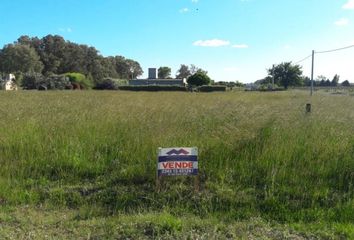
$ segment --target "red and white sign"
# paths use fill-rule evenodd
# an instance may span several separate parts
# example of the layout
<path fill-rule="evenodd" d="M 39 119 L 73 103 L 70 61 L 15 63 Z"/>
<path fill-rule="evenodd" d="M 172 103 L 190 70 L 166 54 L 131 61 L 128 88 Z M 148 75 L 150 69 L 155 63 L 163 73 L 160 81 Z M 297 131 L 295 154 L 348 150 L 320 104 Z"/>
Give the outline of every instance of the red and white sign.
<path fill-rule="evenodd" d="M 189 175 L 198 175 L 198 158 L 197 160 L 198 152 L 198 148 L 185 148 L 177 147 L 175 148 L 159 148 L 158 165 L 158 176 L 166 176 Z"/>

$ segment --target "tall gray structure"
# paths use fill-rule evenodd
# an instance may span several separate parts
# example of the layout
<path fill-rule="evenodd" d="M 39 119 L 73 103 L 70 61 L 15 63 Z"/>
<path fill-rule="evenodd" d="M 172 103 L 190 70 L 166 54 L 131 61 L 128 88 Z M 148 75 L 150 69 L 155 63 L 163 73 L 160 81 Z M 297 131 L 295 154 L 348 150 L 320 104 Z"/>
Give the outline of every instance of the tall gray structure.
<path fill-rule="evenodd" d="M 148 71 L 148 79 L 157 79 L 157 69 L 155 68 L 149 68 Z"/>

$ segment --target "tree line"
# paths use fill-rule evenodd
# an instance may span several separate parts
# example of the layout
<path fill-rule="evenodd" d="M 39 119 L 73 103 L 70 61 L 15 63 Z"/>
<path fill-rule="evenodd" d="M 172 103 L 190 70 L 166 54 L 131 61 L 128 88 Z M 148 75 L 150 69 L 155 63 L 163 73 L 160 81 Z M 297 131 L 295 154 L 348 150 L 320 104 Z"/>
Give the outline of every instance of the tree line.
<path fill-rule="evenodd" d="M 64 75 L 70 73 L 80 73 L 87 77 L 85 81 L 89 81 L 88 85 L 95 85 L 101 83 L 106 77 L 121 79 L 126 79 L 135 78 L 143 74 L 143 70 L 137 61 L 120 56 L 113 56 L 105 57 L 100 54 L 98 50 L 93 47 L 68 41 L 58 35 L 48 35 L 42 38 L 25 36 L 21 36 L 18 40 L 13 43 L 5 45 L 0 51 L 0 72 L 6 74 L 11 73 L 15 73 L 18 79 L 22 83 L 22 78 L 30 76 L 40 79 L 45 78 L 55 75 Z"/>
<path fill-rule="evenodd" d="M 110 56 L 106 57 L 102 56 L 96 48 L 87 45 L 74 43 L 66 40 L 61 36 L 57 35 L 48 35 L 42 38 L 25 36 L 20 37 L 15 42 L 5 45 L 0 51 L 0 75 L 15 73 L 18 84 L 25 89 L 36 89 L 40 88 L 51 89 L 84 89 L 93 87 L 99 89 L 111 89 L 120 84 L 127 84 L 127 79 L 134 79 L 142 75 L 143 71 L 140 65 L 137 61 L 120 56 Z M 197 67 L 193 64 L 189 66 L 182 63 L 176 74 L 176 78 L 181 79 L 185 78 L 190 85 L 201 85 L 208 84 L 212 81 L 207 75 L 207 71 Z M 158 77 L 162 79 L 167 79 L 171 78 L 171 68 L 163 66 L 158 69 Z"/>
<path fill-rule="evenodd" d="M 292 64 L 292 62 L 284 62 L 278 65 L 274 65 L 268 69 L 267 68 L 268 76 L 263 79 L 255 82 L 262 85 L 272 84 L 274 82 L 275 85 L 284 87 L 286 89 L 291 86 L 311 86 L 311 79 L 303 75 L 302 67 L 300 65 Z M 340 76 L 336 74 L 331 80 L 323 76 L 318 76 L 316 80 L 314 80 L 314 86 L 330 86 L 335 87 L 339 85 Z M 341 83 L 342 86 L 350 86 L 349 80 L 346 80 Z"/>
<path fill-rule="evenodd" d="M 186 79 L 189 86 L 197 86 L 208 85 L 213 82 L 212 81 L 208 75 L 208 72 L 192 64 L 189 66 L 185 64 L 181 64 L 176 74 L 176 79 Z M 163 79 L 171 79 L 171 68 L 170 68 L 166 66 L 161 66 L 158 70 L 158 78 Z"/>

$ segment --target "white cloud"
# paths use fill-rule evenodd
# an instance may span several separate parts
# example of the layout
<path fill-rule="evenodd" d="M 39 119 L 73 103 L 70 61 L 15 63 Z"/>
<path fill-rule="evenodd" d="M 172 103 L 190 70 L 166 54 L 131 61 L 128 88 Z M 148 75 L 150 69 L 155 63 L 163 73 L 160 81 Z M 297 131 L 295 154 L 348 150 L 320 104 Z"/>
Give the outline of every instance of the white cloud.
<path fill-rule="evenodd" d="M 190 11 L 189 8 L 183 8 L 178 11 L 181 13 L 186 13 Z"/>
<path fill-rule="evenodd" d="M 231 46 L 233 47 L 231 48 L 249 48 L 249 46 L 245 44 L 236 44 Z"/>
<path fill-rule="evenodd" d="M 59 28 L 59 31 L 62 32 L 66 32 L 71 33 L 73 31 L 72 28 L 68 27 L 69 28 Z"/>
<path fill-rule="evenodd" d="M 335 25 L 340 26 L 344 26 L 349 24 L 349 20 L 345 18 L 342 18 L 334 22 Z"/>
<path fill-rule="evenodd" d="M 344 4 L 342 8 L 345 9 L 354 9 L 354 0 L 348 0 L 348 1 L 345 5 Z"/>
<path fill-rule="evenodd" d="M 209 40 L 199 40 L 194 42 L 193 44 L 194 46 L 211 47 L 217 47 L 226 46 L 230 45 L 230 42 L 225 40 L 216 39 L 213 39 Z"/>

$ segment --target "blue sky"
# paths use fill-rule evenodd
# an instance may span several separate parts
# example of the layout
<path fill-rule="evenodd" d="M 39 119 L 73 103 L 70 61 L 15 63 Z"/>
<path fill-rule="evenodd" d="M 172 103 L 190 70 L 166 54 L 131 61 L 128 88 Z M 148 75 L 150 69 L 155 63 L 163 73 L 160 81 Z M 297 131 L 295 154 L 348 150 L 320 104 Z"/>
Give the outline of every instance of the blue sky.
<path fill-rule="evenodd" d="M 138 61 L 143 68 L 146 76 L 148 67 L 170 66 L 174 75 L 180 64 L 193 64 L 208 71 L 211 78 L 217 81 L 233 81 L 252 82 L 266 76 L 266 69 L 275 64 L 285 61 L 298 61 L 311 54 L 312 49 L 319 51 L 346 46 L 354 44 L 354 0 L 37 0 L 33 1 L 23 0 L 1 0 L 0 9 L 0 47 L 15 40 L 22 35 L 42 37 L 49 34 L 58 34 L 71 41 L 96 47 L 102 55 L 121 55 Z M 324 75 L 330 78 L 338 72 L 342 80 L 348 79 L 354 83 L 354 48 L 327 54 L 316 55 L 315 76 Z M 311 59 L 302 62 L 305 75 L 310 75 Z"/>

